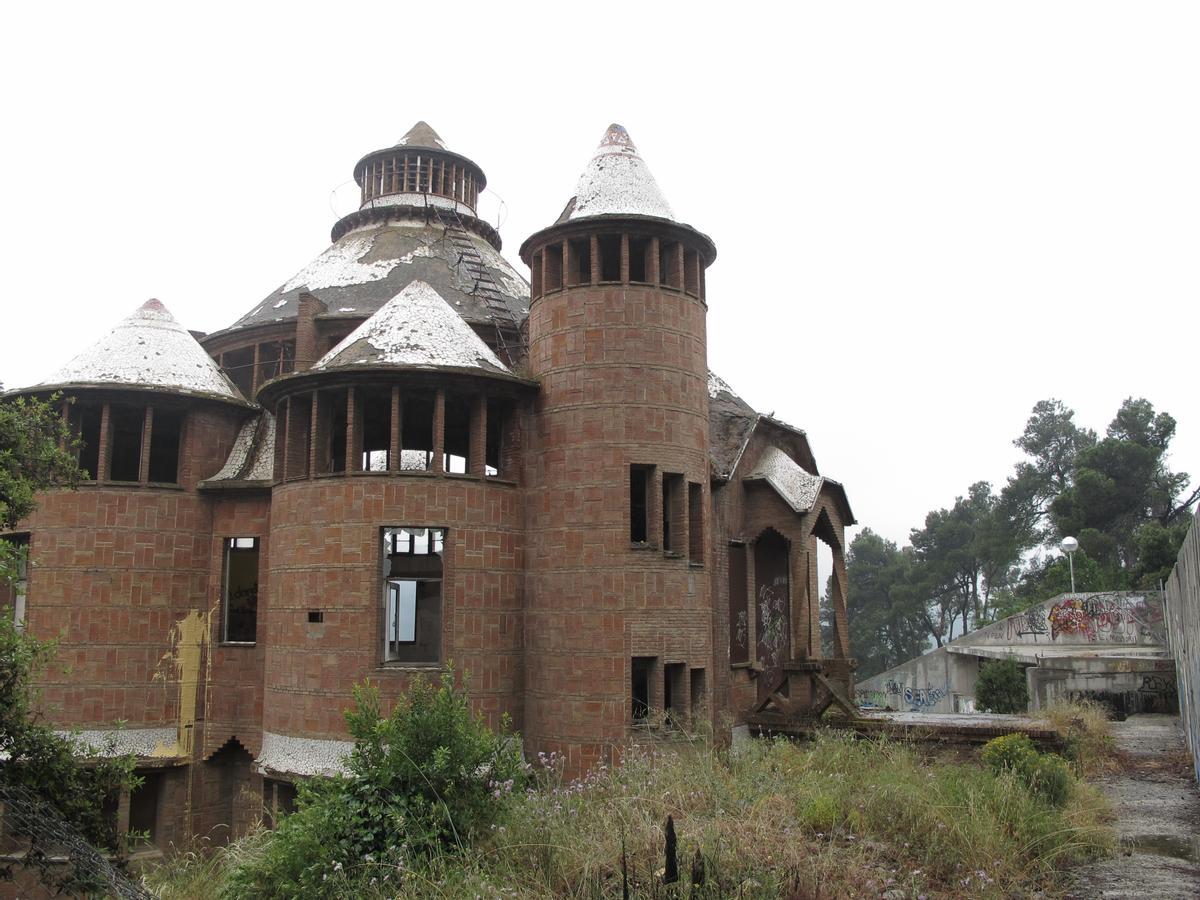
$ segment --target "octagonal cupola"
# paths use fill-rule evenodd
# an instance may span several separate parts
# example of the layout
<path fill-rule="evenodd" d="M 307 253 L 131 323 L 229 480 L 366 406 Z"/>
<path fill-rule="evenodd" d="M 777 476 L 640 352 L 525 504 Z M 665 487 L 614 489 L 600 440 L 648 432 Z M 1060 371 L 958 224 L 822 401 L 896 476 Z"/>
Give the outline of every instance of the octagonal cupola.
<path fill-rule="evenodd" d="M 394 146 L 367 154 L 354 167 L 354 178 L 361 190 L 361 209 L 383 206 L 433 206 L 452 209 L 462 214 L 474 216 L 479 194 L 487 184 L 482 168 L 468 158 L 450 151 L 438 134 L 425 121 L 418 121 Z"/>
<path fill-rule="evenodd" d="M 717 256 L 714 244 L 706 235 L 678 220 L 626 128 L 611 123 L 578 180 L 576 190 L 555 223 L 527 238 L 519 253 L 531 270 L 531 299 L 560 290 L 605 284 L 637 284 L 681 291 L 704 300 L 704 272 Z"/>

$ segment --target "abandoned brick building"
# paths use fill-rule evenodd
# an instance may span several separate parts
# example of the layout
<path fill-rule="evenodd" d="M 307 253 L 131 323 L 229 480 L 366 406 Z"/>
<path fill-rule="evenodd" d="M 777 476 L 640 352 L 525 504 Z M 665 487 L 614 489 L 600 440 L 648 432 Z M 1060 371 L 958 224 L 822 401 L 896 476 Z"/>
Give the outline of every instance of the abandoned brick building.
<path fill-rule="evenodd" d="M 370 676 L 387 699 L 401 694 L 412 677 L 448 663 L 470 674 L 473 704 L 495 726 L 508 713 L 530 752 L 558 750 L 572 775 L 613 756 L 636 728 L 652 739 L 663 720 L 707 719 L 721 733 L 762 716 L 816 713 L 853 692 L 846 627 L 843 529 L 854 521 L 842 486 L 821 476 L 804 432 L 753 410 L 706 367 L 706 270 L 717 254 L 711 239 L 676 219 L 624 128 L 610 126 L 560 217 L 521 245 L 531 285 L 503 259 L 498 232 L 475 214 L 485 172 L 420 122 L 394 146 L 367 154 L 353 167 L 362 206 L 335 223 L 330 248 L 225 330 L 194 336 L 152 299 L 46 381 L 14 393 L 71 398 L 61 408 L 82 441 L 81 462 L 91 479 L 76 490 L 49 492 L 12 538 L 29 547 L 27 574 L 3 600 L 29 632 L 61 641 L 43 686 L 47 714 L 61 727 L 82 729 L 83 752 L 135 752 L 146 783 L 119 805 L 122 819 L 165 845 L 195 833 L 217 841 L 290 800 L 295 779 L 334 770 L 348 747 L 342 713 L 354 684 Z M 823 650 L 816 557 L 819 540 L 832 548 L 831 611 Z"/>

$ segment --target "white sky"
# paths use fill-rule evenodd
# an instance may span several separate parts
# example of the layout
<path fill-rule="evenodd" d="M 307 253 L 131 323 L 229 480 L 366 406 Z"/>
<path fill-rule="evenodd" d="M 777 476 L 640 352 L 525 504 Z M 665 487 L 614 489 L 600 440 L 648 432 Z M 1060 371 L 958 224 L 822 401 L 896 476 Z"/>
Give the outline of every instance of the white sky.
<path fill-rule="evenodd" d="M 159 297 L 189 329 L 216 331 L 249 310 L 325 247 L 355 161 L 426 118 L 453 149 L 477 160 L 507 207 L 501 230 L 510 261 L 525 237 L 554 220 L 610 120 L 626 125 L 679 217 L 714 237 L 720 255 L 709 273 L 709 364 L 751 403 L 807 430 L 824 473 L 845 483 L 859 522 L 901 542 L 930 508 L 948 505 L 976 479 L 1001 483 L 1019 454 L 1011 444 L 1037 400 L 1056 395 L 1076 409 L 1080 422 L 1102 430 L 1126 395 L 1144 396 L 1179 419 L 1174 467 L 1200 473 L 1200 420 L 1194 404 L 1200 192 L 1200 5 L 1192 3 L 958 3 L 358 4 L 17 4 L 6 10 L 0 167 L 4 190 L 0 378 L 9 389 L 41 380 L 149 297 Z"/>

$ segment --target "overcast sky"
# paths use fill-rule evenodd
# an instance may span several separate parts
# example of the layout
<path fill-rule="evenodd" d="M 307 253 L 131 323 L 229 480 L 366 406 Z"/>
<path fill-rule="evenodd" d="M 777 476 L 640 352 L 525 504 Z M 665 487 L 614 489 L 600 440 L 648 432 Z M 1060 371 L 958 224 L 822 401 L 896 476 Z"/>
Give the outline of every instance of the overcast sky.
<path fill-rule="evenodd" d="M 8 389 L 40 381 L 149 297 L 158 297 L 191 329 L 216 331 L 246 312 L 326 247 L 335 217 L 352 209 L 351 167 L 366 152 L 392 144 L 418 119 L 426 119 L 452 148 L 481 164 L 494 191 L 480 207 L 500 227 L 510 262 L 525 237 L 554 221 L 609 122 L 627 126 L 679 218 L 712 236 L 719 251 L 709 279 L 709 364 L 754 406 L 808 430 L 822 473 L 844 482 L 860 523 L 902 543 L 931 508 L 947 506 L 976 479 L 1001 484 L 1020 454 L 1011 444 L 1038 399 L 1059 397 L 1101 431 L 1126 396 L 1144 396 L 1179 419 L 1172 464 L 1200 475 L 1200 416 L 1195 399 L 1200 176 L 1200 3 L 944 3 L 356 4 L 17 4 L 6 10 L 3 55 L 3 295 L 0 316 L 0 379 Z"/>

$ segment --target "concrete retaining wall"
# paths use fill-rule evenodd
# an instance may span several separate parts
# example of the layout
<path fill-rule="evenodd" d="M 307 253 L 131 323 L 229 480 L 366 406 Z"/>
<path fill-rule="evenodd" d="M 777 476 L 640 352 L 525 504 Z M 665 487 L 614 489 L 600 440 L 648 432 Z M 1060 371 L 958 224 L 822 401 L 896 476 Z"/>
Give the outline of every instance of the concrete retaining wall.
<path fill-rule="evenodd" d="M 1177 679 L 1180 710 L 1189 748 L 1193 755 L 1197 780 L 1200 781 L 1200 672 L 1196 671 L 1200 663 L 1200 534 L 1194 522 L 1185 540 L 1172 573 L 1166 584 L 1164 609 L 1167 627 L 1168 644 L 1176 662 Z"/>

